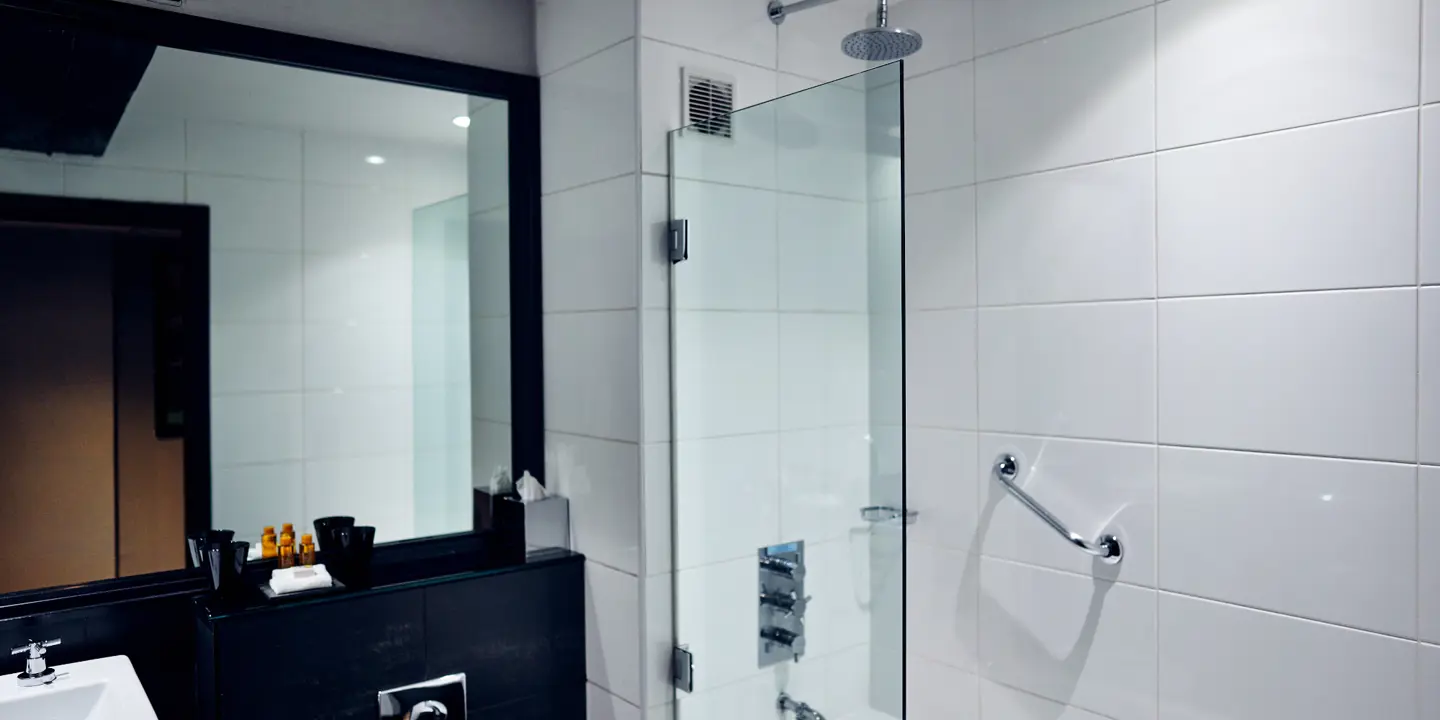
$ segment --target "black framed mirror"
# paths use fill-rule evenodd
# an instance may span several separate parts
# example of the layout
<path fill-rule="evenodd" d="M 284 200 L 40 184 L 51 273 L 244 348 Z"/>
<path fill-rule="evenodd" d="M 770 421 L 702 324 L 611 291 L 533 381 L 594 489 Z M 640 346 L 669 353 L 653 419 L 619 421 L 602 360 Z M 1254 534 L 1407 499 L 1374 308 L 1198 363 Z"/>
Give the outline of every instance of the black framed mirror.
<path fill-rule="evenodd" d="M 475 491 L 527 471 L 544 482 L 540 268 L 538 79 L 99 0 L 0 0 L 0 184 L 0 261 L 17 280 L 0 299 L 0 328 L 15 340 L 0 367 L 0 435 L 11 438 L 0 458 L 0 482 L 14 531 L 0 561 L 0 608 L 186 585 L 185 535 L 223 526 L 258 546 L 262 528 L 291 522 L 300 536 L 318 517 L 344 515 L 376 528 L 377 554 L 444 556 L 477 540 Z"/>

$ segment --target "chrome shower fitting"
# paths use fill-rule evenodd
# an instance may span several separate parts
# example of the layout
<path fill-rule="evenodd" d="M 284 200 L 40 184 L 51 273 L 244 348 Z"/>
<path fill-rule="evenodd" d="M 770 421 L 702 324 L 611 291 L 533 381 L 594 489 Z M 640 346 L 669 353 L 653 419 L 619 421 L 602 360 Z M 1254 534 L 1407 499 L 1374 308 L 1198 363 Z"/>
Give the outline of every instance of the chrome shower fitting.
<path fill-rule="evenodd" d="M 777 708 L 783 712 L 793 712 L 796 720 L 825 720 L 825 716 L 805 703 L 796 701 L 787 694 L 782 692 L 779 696 L 777 703 Z"/>

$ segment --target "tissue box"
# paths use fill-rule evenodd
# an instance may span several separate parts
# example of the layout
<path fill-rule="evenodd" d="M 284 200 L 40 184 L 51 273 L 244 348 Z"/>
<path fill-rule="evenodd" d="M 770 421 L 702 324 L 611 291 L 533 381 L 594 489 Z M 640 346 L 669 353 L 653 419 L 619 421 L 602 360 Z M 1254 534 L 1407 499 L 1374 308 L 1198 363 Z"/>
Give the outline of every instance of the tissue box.
<path fill-rule="evenodd" d="M 567 498 L 556 496 L 548 496 L 540 500 L 524 504 L 526 544 L 528 550 L 547 548 L 557 548 L 570 549 L 569 516 L 569 503 Z"/>

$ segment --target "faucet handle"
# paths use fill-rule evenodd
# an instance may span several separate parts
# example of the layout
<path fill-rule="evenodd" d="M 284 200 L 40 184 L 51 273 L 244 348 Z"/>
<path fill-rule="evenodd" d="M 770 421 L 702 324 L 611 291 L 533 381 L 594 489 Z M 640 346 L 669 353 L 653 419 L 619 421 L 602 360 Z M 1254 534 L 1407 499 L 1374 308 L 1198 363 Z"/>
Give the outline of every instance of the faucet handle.
<path fill-rule="evenodd" d="M 11 655 L 18 655 L 24 653 L 28 653 L 31 659 L 36 659 L 43 656 L 48 648 L 62 644 L 62 639 L 51 639 L 53 640 L 37 641 L 31 640 L 24 645 L 15 647 L 11 649 Z"/>

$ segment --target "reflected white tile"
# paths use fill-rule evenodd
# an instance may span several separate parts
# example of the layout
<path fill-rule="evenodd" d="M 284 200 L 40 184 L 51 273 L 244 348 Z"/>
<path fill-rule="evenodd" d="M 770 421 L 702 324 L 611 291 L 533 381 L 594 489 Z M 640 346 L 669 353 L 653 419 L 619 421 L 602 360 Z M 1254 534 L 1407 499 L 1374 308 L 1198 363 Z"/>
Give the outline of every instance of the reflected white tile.
<path fill-rule="evenodd" d="M 545 196 L 542 200 L 542 266 L 544 270 L 543 307 L 546 312 L 632 308 L 638 306 L 637 259 L 639 236 L 636 211 L 640 179 L 634 175 L 625 176 Z"/>
<path fill-rule="evenodd" d="M 910 425 L 952 429 L 976 429 L 977 418 L 976 313 L 972 310 L 944 310 L 907 313 L 905 339 L 908 349 L 905 356 L 906 423 Z"/>
<path fill-rule="evenodd" d="M 795 429 L 864 424 L 869 418 L 868 407 L 871 389 L 869 364 L 870 356 L 869 315 L 781 313 L 779 317 L 779 402 L 780 426 L 785 429 Z"/>
<path fill-rule="evenodd" d="M 610 567 L 633 575 L 639 573 L 641 481 L 640 448 L 633 443 L 612 441 L 547 432 L 545 437 L 547 478 L 553 490 L 570 500 L 572 548 Z"/>
<path fill-rule="evenodd" d="M 357 523 L 376 526 L 376 542 L 388 542 L 413 538 L 415 534 L 415 489 L 413 456 L 407 453 L 377 455 L 368 457 L 315 460 L 305 462 L 305 515 L 310 518 L 339 515 L 357 517 Z"/>
<path fill-rule="evenodd" d="M 1156 578 L 1156 450 L 1149 445 L 981 434 L 979 447 L 980 507 L 984 522 L 983 551 L 986 555 L 1153 588 Z M 1106 565 L 1068 545 L 1010 495 L 993 476 L 992 465 L 1004 454 L 1014 455 L 1019 462 L 1018 484 L 1049 510 L 1065 521 L 1070 529 L 1092 540 L 1111 533 L 1121 540 L 1124 556 L 1119 566 Z"/>
<path fill-rule="evenodd" d="M 502 470 L 512 477 L 521 475 L 527 468 L 513 468 L 511 455 L 512 447 L 512 426 L 506 423 L 477 419 L 471 423 L 472 431 L 471 464 L 474 470 L 473 487 L 488 487 L 492 478 Z"/>
<path fill-rule="evenodd" d="M 778 273 L 779 308 L 783 311 L 833 311 L 863 313 L 868 311 L 868 279 L 870 271 L 867 253 L 867 229 L 866 206 L 859 201 L 837 200 L 782 193 L 778 201 L 779 214 Z"/>
<path fill-rule="evenodd" d="M 806 544 L 806 589 L 813 597 L 805 612 L 807 651 L 817 657 L 866 643 L 871 638 L 870 609 L 876 581 L 881 573 L 900 572 L 899 563 L 876 563 L 872 548 L 873 536 L 857 531 L 843 540 Z"/>
<path fill-rule="evenodd" d="M 407 323 L 411 321 L 415 290 L 410 247 L 386 246 L 371 250 L 341 254 L 309 254 L 304 257 L 304 315 L 307 323 Z"/>
<path fill-rule="evenodd" d="M 470 207 L 468 153 L 457 145 L 415 142 L 407 146 L 409 161 L 404 167 L 405 197 L 408 204 L 416 209 L 435 204 L 460 199 L 463 206 Z M 508 172 L 508 162 L 504 168 Z"/>
<path fill-rule="evenodd" d="M 302 139 L 300 131 L 254 125 L 207 121 L 189 120 L 186 124 L 186 168 L 190 171 L 210 174 L 289 180 L 302 180 Z"/>
<path fill-rule="evenodd" d="M 704 662 L 695 664 L 694 687 L 698 694 L 758 675 L 755 604 L 757 573 L 755 555 L 741 559 L 677 572 L 675 590 L 676 642 L 685 645 L 698 657 L 709 658 Z M 774 697 L 769 697 L 765 707 L 773 710 Z"/>
<path fill-rule="evenodd" d="M 508 207 L 471 216 L 469 256 L 470 277 L 469 282 L 471 312 L 474 317 L 503 317 L 509 315 L 509 270 L 510 266 L 509 249 L 510 226 Z"/>
<path fill-rule="evenodd" d="M 298 183 L 284 181 L 223 177 L 191 173 L 186 176 L 186 200 L 188 204 L 209 206 L 210 212 L 210 244 L 212 248 L 285 252 L 300 252 L 302 245 L 302 190 Z"/>
<path fill-rule="evenodd" d="M 390 189 L 377 188 L 307 185 L 304 192 L 304 250 L 308 253 L 347 253 L 356 255 L 390 247 L 409 247 L 411 242 L 412 212 L 401 195 Z"/>
<path fill-rule="evenodd" d="M 779 250 L 777 237 L 778 203 L 777 193 L 761 190 L 677 179 L 674 189 L 674 216 L 689 221 L 689 261 L 675 266 L 673 272 L 675 309 L 734 310 L 771 310 L 777 308 Z"/>
<path fill-rule="evenodd" d="M 544 346 L 545 418 L 548 430 L 638 443 L 641 430 L 640 365 L 639 319 L 635 311 L 547 314 L 544 318 Z"/>
<path fill-rule="evenodd" d="M 64 178 L 64 193 L 66 197 L 91 198 L 145 202 L 182 203 L 185 197 L 184 174 L 176 172 L 74 165 L 65 165 L 63 170 Z"/>
<path fill-rule="evenodd" d="M 541 133 L 547 142 L 541 165 L 542 191 L 548 193 L 631 172 L 636 169 L 635 127 L 637 106 L 635 74 L 636 55 L 633 40 L 618 44 L 545 77 L 541 85 Z"/>
<path fill-rule="evenodd" d="M 411 161 L 410 145 L 392 138 L 371 137 L 318 130 L 306 130 L 303 136 L 303 176 L 306 184 L 352 185 L 385 188 L 392 194 L 401 195 L 405 187 Z M 377 157 L 384 161 L 379 163 L 371 161 Z"/>
<path fill-rule="evenodd" d="M 212 466 L 216 467 L 245 463 L 264 463 L 303 458 L 302 403 L 300 394 L 249 394 L 211 397 Z"/>
<path fill-rule="evenodd" d="M 905 222 L 904 229 L 905 249 L 904 285 L 906 307 L 910 310 L 924 310 L 975 307 L 977 298 L 976 209 L 976 190 L 972 187 L 909 196 L 904 200 Z"/>
<path fill-rule="evenodd" d="M 986 680 L 980 680 L 980 696 L 986 720 L 1106 720 L 1102 716 L 1059 702 L 1049 700 Z"/>
<path fill-rule="evenodd" d="M 1171 448 L 1160 449 L 1160 516 L 1166 520 L 1159 569 L 1163 589 L 1404 637 L 1416 636 L 1416 598 L 1413 569 L 1416 565 L 1415 467 L 1410 466 L 1303 457 Z M 1325 548 L 1316 547 L 1315 537 L 1326 537 Z"/>
<path fill-rule="evenodd" d="M 1419 11 L 1416 0 L 1378 0 L 1366 3 L 1361 13 L 1347 0 L 1174 0 L 1158 4 L 1158 134 L 1160 147 L 1174 147 L 1376 112 L 1416 104 L 1419 81 Z"/>
<path fill-rule="evenodd" d="M 677 177 L 763 188 L 775 188 L 776 156 L 776 108 L 772 105 L 755 106 L 775 99 L 777 91 L 777 74 L 771 69 L 733 61 L 646 38 L 641 41 L 641 149 L 644 172 L 655 174 L 673 174 Z M 732 137 L 726 138 L 688 132 L 673 137 L 673 163 L 671 156 L 671 131 L 684 126 L 682 119 L 681 79 L 684 69 L 701 76 L 734 83 L 733 107 L 741 110 L 732 115 Z"/>
<path fill-rule="evenodd" d="M 975 3 L 975 43 L 977 53 L 987 53 L 1076 28 L 1152 4 L 1154 0 L 1088 0 L 1082 4 L 1064 0 L 1004 0 L 1000 2 L 980 0 Z"/>
<path fill-rule="evenodd" d="M 400 387 L 412 385 L 415 381 L 412 353 L 414 346 L 412 329 L 408 323 L 328 323 L 324 324 L 307 324 L 304 329 L 304 382 L 306 389 L 327 390 L 338 388 L 383 387 Z"/>
<path fill-rule="evenodd" d="M 973 59 L 975 30 L 973 20 L 975 2 L 971 0 L 906 0 L 891 6 L 888 23 L 894 27 L 911 29 L 920 33 L 924 41 L 920 50 L 905 59 L 905 76 L 910 77 Z M 988 0 L 981 0 L 980 4 L 990 4 Z"/>
<path fill-rule="evenodd" d="M 646 37 L 759 66 L 774 68 L 776 63 L 778 29 L 763 12 L 757 12 L 752 4 L 717 2 L 710 0 L 640 0 L 640 31 Z"/>
<path fill-rule="evenodd" d="M 1152 441 L 1155 437 L 1155 305 L 1149 301 L 986 309 L 979 310 L 979 366 L 980 428 L 994 431 L 1133 441 Z"/>
<path fill-rule="evenodd" d="M 984 180 L 1126 156 L 1154 150 L 1155 95 L 1153 10 L 1145 9 L 1100 22 L 1035 43 L 980 58 L 976 61 L 976 126 L 977 176 Z"/>
<path fill-rule="evenodd" d="M 1160 302 L 1160 441 L 1180 445 L 1411 461 L 1415 460 L 1416 384 L 1416 290 L 1400 289 L 1173 300 Z"/>
<path fill-rule="evenodd" d="M 905 688 L 906 696 L 906 715 L 909 720 L 979 720 L 981 695 L 978 686 L 978 679 L 974 674 L 959 670 L 918 657 L 913 656 L 907 659 Z"/>
<path fill-rule="evenodd" d="M 0 192 L 8 192 L 58 196 L 64 194 L 64 168 L 59 162 L 47 161 L 33 161 L 0 157 Z"/>
<path fill-rule="evenodd" d="M 1419 289 L 1419 460 L 1425 463 L 1440 464 L 1440 287 L 1426 287 Z"/>
<path fill-rule="evenodd" d="M 408 388 L 392 389 L 368 388 L 306 392 L 305 397 L 305 451 L 307 459 L 342 458 L 407 452 L 414 446 L 413 429 L 413 391 Z"/>
<path fill-rule="evenodd" d="M 300 323 L 302 304 L 301 257 L 297 254 L 259 253 L 244 251 L 214 250 L 211 254 L 210 281 L 211 322 L 218 323 L 263 322 L 268 323 Z"/>
<path fill-rule="evenodd" d="M 101 156 L 66 155 L 63 160 L 68 164 L 134 168 L 152 170 L 171 170 L 182 171 L 186 169 L 186 132 L 184 119 L 169 117 L 165 118 L 147 117 L 134 112 L 132 104 L 121 118 Z"/>
<path fill-rule="evenodd" d="M 908 147 L 925 148 L 925 152 L 910 152 L 904 159 L 904 186 L 907 193 L 918 193 L 970 184 L 975 181 L 975 122 L 975 63 L 964 63 L 906 81 L 904 89 L 904 140 Z"/>
<path fill-rule="evenodd" d="M 980 556 L 941 548 L 917 541 L 908 541 L 905 562 L 905 604 L 906 652 L 948 666 L 974 672 L 977 668 L 981 632 L 979 625 Z"/>
<path fill-rule="evenodd" d="M 469 204 L 472 213 L 488 212 L 509 206 L 509 103 L 505 101 L 491 101 L 480 108 L 471 111 L 471 123 L 467 133 L 467 160 Z"/>
<path fill-rule="evenodd" d="M 976 538 L 980 496 L 978 462 L 978 438 L 974 432 L 910 427 L 906 429 L 905 501 L 907 509 L 916 513 L 915 522 L 907 529 L 907 539 L 962 552 L 970 550 Z"/>
<path fill-rule="evenodd" d="M 779 518 L 781 540 L 802 538 L 810 542 L 848 539 L 851 531 L 860 527 L 859 509 L 876 503 L 871 503 L 870 436 L 866 426 L 786 431 L 780 434 L 780 456 Z"/>
<path fill-rule="evenodd" d="M 1412 642 L 1208 601 L 1161 593 L 1159 604 L 1160 630 L 1159 641 L 1160 719 L 1221 718 L 1252 720 L 1275 718 L 1311 718 L 1315 720 L 1352 720 L 1356 718 L 1417 718 L 1416 644 Z"/>
<path fill-rule="evenodd" d="M 212 523 L 217 527 L 235 529 L 235 539 L 259 544 L 264 526 L 273 526 L 281 517 L 303 525 L 308 517 L 318 517 L 306 513 L 303 504 L 304 482 L 301 462 L 285 462 L 281 463 L 215 467 L 212 472 Z"/>
<path fill-rule="evenodd" d="M 472 408 L 475 417 L 503 423 L 510 423 L 512 410 L 511 363 L 511 320 L 507 318 L 477 318 L 472 320 L 471 331 L 471 374 Z"/>
<path fill-rule="evenodd" d="M 674 314 L 674 374 L 675 429 L 677 440 L 774 431 L 779 428 L 779 353 L 778 320 L 775 314 L 683 311 Z"/>
<path fill-rule="evenodd" d="M 1419 588 L 1419 629 L 1418 636 L 1421 640 L 1440 643 L 1440 467 L 1420 466 L 1419 474 L 1418 518 Z"/>
<path fill-rule="evenodd" d="M 1417 117 L 1413 110 L 1167 152 L 1159 155 L 1159 291 L 1164 296 L 1287 291 L 1414 284 L 1415 277 Z"/>
<path fill-rule="evenodd" d="M 1119 720 L 1148 720 L 1154 717 L 1156 698 L 1155 650 L 1156 646 L 1156 591 L 986 558 L 981 570 L 981 665 L 989 679 Z"/>
<path fill-rule="evenodd" d="M 302 359 L 302 327 L 298 324 L 245 323 L 241 324 L 213 324 L 210 329 L 211 361 L 210 389 L 212 393 L 298 391 L 301 387 Z"/>
<path fill-rule="evenodd" d="M 676 567 L 687 569 L 724 561 L 753 557 L 758 548 L 782 542 L 779 535 L 781 504 L 776 501 L 781 495 L 779 470 L 780 454 L 778 435 L 767 433 L 724 438 L 685 440 L 676 443 L 675 524 Z"/>
<path fill-rule="evenodd" d="M 605 689 L 632 704 L 639 704 L 641 695 L 641 628 L 640 581 L 633 575 L 607 567 L 597 562 L 585 562 L 586 674 L 588 681 Z"/>
<path fill-rule="evenodd" d="M 979 298 L 982 305 L 1087 301 L 1155 297 L 1156 210 L 1155 160 L 1147 156 L 1021 177 L 980 186 L 978 192 Z"/>

